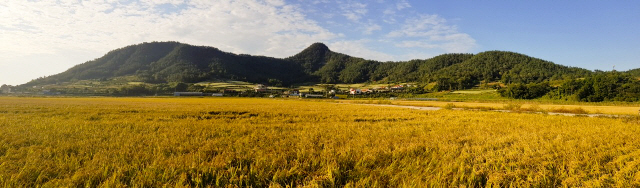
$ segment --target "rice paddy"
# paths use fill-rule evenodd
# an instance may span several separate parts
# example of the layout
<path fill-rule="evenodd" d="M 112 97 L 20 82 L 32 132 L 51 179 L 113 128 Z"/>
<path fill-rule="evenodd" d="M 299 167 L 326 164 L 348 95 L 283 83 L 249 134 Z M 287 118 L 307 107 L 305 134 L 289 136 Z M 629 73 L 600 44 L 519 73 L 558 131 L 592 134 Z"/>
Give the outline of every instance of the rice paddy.
<path fill-rule="evenodd" d="M 465 187 L 640 187 L 640 126 L 637 121 L 619 118 L 595 118 L 555 116 L 538 114 L 440 110 L 426 111 L 385 107 L 340 104 L 320 101 L 244 98 L 0 98 L 0 187 L 168 187 L 182 186 L 195 187 Z"/>

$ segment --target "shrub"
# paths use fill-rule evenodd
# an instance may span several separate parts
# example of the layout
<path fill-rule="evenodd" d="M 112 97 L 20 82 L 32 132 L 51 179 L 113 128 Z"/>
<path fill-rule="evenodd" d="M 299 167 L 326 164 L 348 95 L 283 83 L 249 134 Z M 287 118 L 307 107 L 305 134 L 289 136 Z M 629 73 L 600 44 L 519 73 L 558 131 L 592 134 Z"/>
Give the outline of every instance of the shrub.
<path fill-rule="evenodd" d="M 552 112 L 561 113 L 581 114 L 588 114 L 588 112 L 582 108 L 581 107 L 568 109 L 568 108 L 561 107 L 561 108 L 551 110 Z"/>
<path fill-rule="evenodd" d="M 510 104 L 506 104 L 504 107 L 505 110 L 514 111 L 520 111 L 522 106 L 521 104 L 513 103 L 508 103 Z"/>
<path fill-rule="evenodd" d="M 456 108 L 456 106 L 452 103 L 447 103 L 446 105 L 441 108 L 445 109 L 450 110 L 454 108 Z"/>

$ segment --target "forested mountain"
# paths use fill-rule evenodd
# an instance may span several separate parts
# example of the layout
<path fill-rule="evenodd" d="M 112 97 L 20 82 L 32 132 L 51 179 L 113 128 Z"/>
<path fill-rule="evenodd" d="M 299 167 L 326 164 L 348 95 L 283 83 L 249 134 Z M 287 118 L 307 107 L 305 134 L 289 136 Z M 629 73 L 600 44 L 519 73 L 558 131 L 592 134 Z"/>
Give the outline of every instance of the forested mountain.
<path fill-rule="evenodd" d="M 299 53 L 285 59 L 260 56 L 242 55 L 225 52 L 212 47 L 196 46 L 174 42 L 152 42 L 133 45 L 111 51 L 103 57 L 77 65 L 62 73 L 34 80 L 24 85 L 38 85 L 68 82 L 73 80 L 106 79 L 122 76 L 134 76 L 141 81 L 154 83 L 177 82 L 195 82 L 220 79 L 245 81 L 255 83 L 264 83 L 272 85 L 288 85 L 302 83 L 347 83 L 378 82 L 386 83 L 405 82 L 438 83 L 452 88 L 466 88 L 484 81 L 501 81 L 505 83 L 538 83 L 544 81 L 583 77 L 593 73 L 585 69 L 564 66 L 513 52 L 492 51 L 475 54 L 445 54 L 424 60 L 415 60 L 400 62 L 381 62 L 359 58 L 331 51 L 327 46 L 321 43 L 313 44 Z"/>
<path fill-rule="evenodd" d="M 631 76 L 640 77 L 640 68 L 636 68 L 638 69 L 634 69 L 626 71 L 626 73 L 630 74 Z"/>
<path fill-rule="evenodd" d="M 252 82 L 263 82 L 272 79 L 291 81 L 308 76 L 296 65 L 282 59 L 260 56 L 240 55 L 224 52 L 212 47 L 194 46 L 173 42 L 154 42 L 130 46 L 114 50 L 102 57 L 73 67 L 62 73 L 32 81 L 26 84 L 47 84 L 65 82 L 72 80 L 101 79 L 107 79 L 120 76 L 137 76 L 141 81 L 150 82 L 195 82 L 212 79 L 223 79 L 242 80 Z"/>
<path fill-rule="evenodd" d="M 492 51 L 476 54 L 468 60 L 462 63 L 447 67 L 440 71 L 440 75 L 450 75 L 454 77 L 468 77 L 476 80 L 501 81 L 504 83 L 511 83 L 513 82 L 520 83 L 541 82 L 547 80 L 553 80 L 582 77 L 591 73 L 591 72 L 585 69 L 562 66 L 554 63 L 512 52 Z"/>

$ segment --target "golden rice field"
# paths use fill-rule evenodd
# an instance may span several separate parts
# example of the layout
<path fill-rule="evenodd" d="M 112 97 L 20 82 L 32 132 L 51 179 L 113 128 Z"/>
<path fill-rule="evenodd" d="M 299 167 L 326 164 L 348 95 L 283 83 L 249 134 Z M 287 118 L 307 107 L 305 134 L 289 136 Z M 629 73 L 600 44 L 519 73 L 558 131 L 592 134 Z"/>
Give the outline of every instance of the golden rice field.
<path fill-rule="evenodd" d="M 640 125 L 637 120 L 605 118 L 571 117 L 537 114 L 447 110 L 429 111 L 299 100 L 220 98 L 0 98 L 0 186 L 7 187 L 291 187 L 558 187 L 640 187 Z"/>
<path fill-rule="evenodd" d="M 505 106 L 516 104 L 523 109 L 529 109 L 540 110 L 550 112 L 555 112 L 553 111 L 562 112 L 567 111 L 569 112 L 579 110 L 591 114 L 627 115 L 638 115 L 640 108 L 638 105 L 618 106 L 590 105 L 572 105 L 550 104 L 525 103 L 519 102 L 509 102 L 505 103 L 499 102 L 460 102 L 438 101 L 406 101 L 400 100 L 396 101 L 386 100 L 385 103 L 389 104 L 424 107 L 444 107 L 448 105 L 453 105 L 457 107 L 475 109 L 473 108 L 482 109 L 493 109 L 497 110 L 501 109 L 505 109 Z M 355 100 L 344 100 L 338 102 L 345 103 L 375 103 L 379 101 Z"/>

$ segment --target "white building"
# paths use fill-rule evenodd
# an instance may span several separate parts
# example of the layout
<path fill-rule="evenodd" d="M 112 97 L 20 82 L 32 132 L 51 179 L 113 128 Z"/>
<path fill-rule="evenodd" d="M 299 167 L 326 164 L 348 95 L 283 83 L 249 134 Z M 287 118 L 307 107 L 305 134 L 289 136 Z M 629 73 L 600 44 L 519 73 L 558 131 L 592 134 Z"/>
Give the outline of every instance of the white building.
<path fill-rule="evenodd" d="M 203 96 L 203 93 L 201 92 L 174 92 L 174 96 Z"/>
<path fill-rule="evenodd" d="M 2 85 L 0 88 L 0 93 L 9 93 L 13 92 L 11 90 L 11 86 L 7 85 Z"/>
<path fill-rule="evenodd" d="M 255 92 L 263 92 L 267 91 L 268 88 L 266 88 L 268 87 L 262 84 L 259 84 L 254 87 Z"/>

